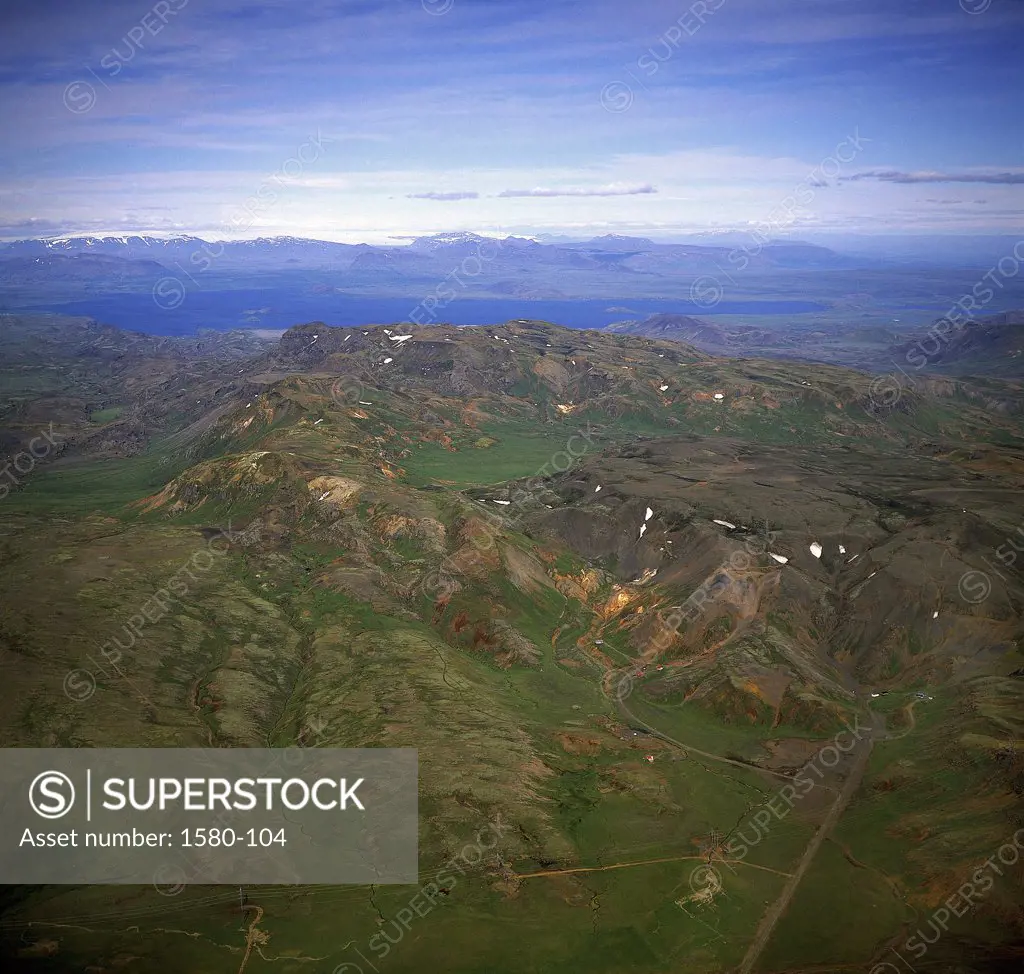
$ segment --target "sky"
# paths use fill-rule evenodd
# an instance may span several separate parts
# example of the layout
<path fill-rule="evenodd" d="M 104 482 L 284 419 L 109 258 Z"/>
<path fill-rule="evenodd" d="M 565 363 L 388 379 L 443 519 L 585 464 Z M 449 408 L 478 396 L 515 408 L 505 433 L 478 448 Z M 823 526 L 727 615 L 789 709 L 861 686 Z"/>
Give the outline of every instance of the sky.
<path fill-rule="evenodd" d="M 0 1 L 0 239 L 98 233 L 192 233 L 213 239 L 285 234 L 379 244 L 442 231 L 586 236 L 612 232 L 653 237 L 758 227 L 777 236 L 813 231 L 861 233 L 1014 233 L 1024 227 L 1024 0 L 222 0 Z"/>

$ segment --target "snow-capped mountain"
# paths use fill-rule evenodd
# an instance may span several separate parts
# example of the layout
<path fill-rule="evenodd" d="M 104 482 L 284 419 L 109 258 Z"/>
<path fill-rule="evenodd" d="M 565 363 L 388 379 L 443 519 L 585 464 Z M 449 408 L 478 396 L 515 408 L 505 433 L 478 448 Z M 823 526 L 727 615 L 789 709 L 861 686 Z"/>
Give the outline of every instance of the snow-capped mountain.
<path fill-rule="evenodd" d="M 178 264 L 184 267 L 207 266 L 212 260 L 233 267 L 241 262 L 250 267 L 265 266 L 269 263 L 286 265 L 290 262 L 316 266 L 333 264 L 358 252 L 353 245 L 287 236 L 230 241 L 208 241 L 193 235 L 158 237 L 146 235 L 104 235 L 100 236 L 78 236 L 16 241 L 0 245 L 0 258 L 56 254 L 75 255 L 90 254 L 117 257 L 129 260 L 142 259 L 155 260 L 168 266 Z"/>
<path fill-rule="evenodd" d="M 566 273 L 575 281 L 576 293 L 585 295 L 618 279 L 625 293 L 632 293 L 638 275 L 670 281 L 716 271 L 728 265 L 728 248 L 657 243 L 645 238 L 609 234 L 581 243 L 543 243 L 524 237 L 499 237 L 467 232 L 449 232 L 415 238 L 406 245 L 377 246 L 341 243 L 290 236 L 276 236 L 234 241 L 208 241 L 196 236 L 111 235 L 69 236 L 0 243 L 0 266 L 16 259 L 101 257 L 124 262 L 145 262 L 145 267 L 117 267 L 113 265 L 50 262 L 44 266 L 12 265 L 0 269 L 5 286 L 18 286 L 20 273 L 29 269 L 32 282 L 50 273 L 54 280 L 81 279 L 89 266 L 96 272 L 95 285 L 102 286 L 105 278 L 145 278 L 162 266 L 168 275 L 184 281 L 213 272 L 238 278 L 270 272 L 309 272 L 330 278 L 317 280 L 316 285 L 340 287 L 407 284 L 419 288 L 424 282 L 443 281 L 459 267 L 475 289 L 499 284 L 498 291 L 551 296 L 568 294 Z M 788 242 L 761 246 L 749 262 L 763 269 L 848 267 L 849 261 L 824 248 Z"/>

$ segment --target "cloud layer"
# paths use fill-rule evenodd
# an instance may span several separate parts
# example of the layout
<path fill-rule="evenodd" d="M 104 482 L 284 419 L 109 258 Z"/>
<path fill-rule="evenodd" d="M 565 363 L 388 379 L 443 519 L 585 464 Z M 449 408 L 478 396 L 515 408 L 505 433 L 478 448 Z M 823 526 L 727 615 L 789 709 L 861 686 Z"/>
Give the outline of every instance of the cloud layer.
<path fill-rule="evenodd" d="M 5 233 L 124 230 L 318 235 L 350 240 L 464 229 L 516 228 L 518 232 L 667 232 L 741 227 L 783 219 L 787 229 L 1007 231 L 1021 211 L 1018 126 L 1024 3 L 995 2 L 980 16 L 934 0 L 726 0 L 699 17 L 687 0 L 678 6 L 658 0 L 588 0 L 586 18 L 572 0 L 458 0 L 424 4 L 416 0 L 168 0 L 159 18 L 150 7 L 39 0 L 7 9 L 0 39 L 0 169 L 0 221 Z M 919 190 L 924 183 L 985 184 L 988 204 L 933 202 Z M 836 147 L 855 130 L 865 136 L 865 151 L 834 163 Z M 307 147 L 319 132 L 326 141 L 315 156 Z"/>
<path fill-rule="evenodd" d="M 422 193 L 407 194 L 407 198 L 412 199 L 421 199 L 445 202 L 479 198 L 479 194 L 475 192 L 426 192 Z"/>
<path fill-rule="evenodd" d="M 514 198 L 537 197 L 547 198 L 566 197 L 607 197 L 649 195 L 654 194 L 658 191 L 647 183 L 639 186 L 630 186 L 576 187 L 520 189 L 512 189 L 504 190 L 498 194 L 498 198 Z"/>
<path fill-rule="evenodd" d="M 876 170 L 840 177 L 845 181 L 853 182 L 868 179 L 899 184 L 940 183 L 969 183 L 1003 185 L 1024 185 L 1024 171 L 1016 172 L 1007 171 L 990 173 L 944 172 L 904 172 L 896 170 Z"/>

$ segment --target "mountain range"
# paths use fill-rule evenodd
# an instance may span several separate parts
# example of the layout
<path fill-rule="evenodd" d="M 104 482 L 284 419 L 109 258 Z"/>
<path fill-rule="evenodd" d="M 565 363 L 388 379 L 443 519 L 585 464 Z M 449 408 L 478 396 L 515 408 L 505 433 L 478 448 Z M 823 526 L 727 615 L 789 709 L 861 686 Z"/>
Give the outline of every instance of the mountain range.
<path fill-rule="evenodd" d="M 397 970 L 497 970 L 513 955 L 519 968 L 615 971 L 627 946 L 632 971 L 723 971 L 752 956 L 771 969 L 801 969 L 825 936 L 837 966 L 864 965 L 948 897 L 948 889 L 1021 827 L 1024 584 L 1006 543 L 1024 520 L 1021 422 L 969 379 L 928 375 L 896 401 L 876 396 L 872 377 L 837 365 L 713 357 L 684 342 L 520 320 L 490 327 L 297 325 L 275 341 L 240 332 L 167 339 L 51 315 L 0 318 L 0 440 L 11 457 L 47 429 L 56 446 L 19 471 L 0 505 L 0 739 L 5 747 L 414 746 L 420 755 L 421 876 L 431 876 L 488 824 L 504 823 L 499 843 L 462 873 Z M 52 970 L 160 968 L 171 950 L 188 970 L 214 969 L 238 937 L 238 891 L 193 886 L 170 898 L 157 888 L 132 888 L 129 923 L 121 887 L 12 890 L 0 929 L 0 953 L 17 965 L 42 956 Z M 415 888 L 249 888 L 277 957 L 315 957 L 324 971 L 355 962 L 349 948 L 390 930 Z M 1014 887 L 1001 884 L 975 909 L 985 925 L 943 938 L 936 963 L 1009 963 L 1015 948 Z M 231 544 L 167 611 L 128 641 L 124 624 L 211 535 L 230 529 Z M 814 781 L 789 814 L 775 796 Z M 452 961 L 453 942 L 473 944 L 471 959 Z M 851 727 L 857 742 L 825 760 Z M 791 906 L 763 933 L 773 903 Z M 116 667 L 102 650 L 118 638 Z M 799 935 L 814 916 L 814 944 Z M 707 937 L 723 921 L 730 937 Z"/>
<path fill-rule="evenodd" d="M 450 262 L 486 254 L 485 263 L 512 269 L 541 265 L 626 273 L 656 273 L 671 268 L 681 270 L 706 270 L 716 267 L 729 267 L 728 257 L 733 247 L 658 243 L 648 239 L 609 234 L 583 242 L 540 243 L 533 239 L 511 236 L 483 236 L 469 232 L 440 234 L 414 238 L 409 243 L 392 246 L 341 243 L 284 236 L 225 241 L 208 241 L 192 235 L 161 237 L 134 235 L 32 239 L 0 243 L 0 261 L 21 257 L 95 254 L 127 260 L 155 260 L 170 270 L 176 263 L 189 265 L 199 260 L 193 254 L 206 255 L 231 267 L 294 264 L 309 268 L 332 267 L 340 270 L 363 266 L 378 267 L 388 260 L 404 262 L 406 266 L 427 270 L 433 261 Z M 859 264 L 827 248 L 802 243 L 774 242 L 758 246 L 752 237 L 748 247 L 759 252 L 749 258 L 756 268 L 842 268 Z"/>
<path fill-rule="evenodd" d="M 516 318 L 548 320 L 572 327 L 595 328 L 667 314 L 716 319 L 734 337 L 743 331 L 765 334 L 764 355 L 806 346 L 810 333 L 825 335 L 833 360 L 861 366 L 867 362 L 841 353 L 840 345 L 859 353 L 867 336 L 925 326 L 975 289 L 988 267 L 971 264 L 908 267 L 899 260 L 855 255 L 792 240 L 761 242 L 752 235 L 730 246 L 667 242 L 610 234 L 580 242 L 447 232 L 381 247 L 284 237 L 212 242 L 195 237 L 107 236 L 14 241 L 0 245 L 0 312 L 47 312 L 89 317 L 128 329 L 166 335 L 189 335 L 207 327 L 227 331 L 243 328 L 284 330 L 298 321 L 319 320 L 339 325 L 410 320 L 420 323 L 491 324 Z M 1005 313 L 1024 304 L 1024 276 L 1005 276 L 984 308 L 987 314 Z"/>
<path fill-rule="evenodd" d="M 446 902 L 394 970 L 498 970 L 513 955 L 519 968 L 615 971 L 627 947 L 632 971 L 733 969 L 746 957 L 778 970 L 805 968 L 825 936 L 837 966 L 864 965 L 948 897 L 948 889 L 1021 827 L 1024 581 L 1007 544 L 1023 521 L 1024 429 L 1015 413 L 992 409 L 992 385 L 930 373 L 897 399 L 878 397 L 872 377 L 837 365 L 714 357 L 685 342 L 521 320 L 485 327 L 301 324 L 270 340 L 247 332 L 164 338 L 54 315 L 0 317 L 0 444 L 16 460 L 45 430 L 55 445 L 18 470 L 0 502 L 0 741 L 5 747 L 413 746 L 420 756 L 421 877 L 432 876 L 484 827 L 503 822 L 500 841 L 446 887 Z M 51 970 L 161 968 L 171 950 L 185 970 L 215 969 L 238 938 L 237 890 L 132 888 L 129 920 L 122 887 L 11 890 L 0 927 L 0 953 L 16 966 L 43 957 Z M 391 930 L 415 888 L 248 888 L 277 957 L 314 957 L 324 971 L 357 962 L 349 948 Z M 1002 884 L 974 909 L 985 925 L 944 937 L 933 960 L 994 971 L 1015 952 L 1014 886 Z M 130 638 L 124 623 L 211 537 L 230 529 L 230 542 L 167 611 Z M 800 782 L 801 799 L 786 813 L 776 798 Z M 466 963 L 451 958 L 455 941 L 474 945 Z M 708 937 L 708 927 L 727 922 L 730 937 Z"/>

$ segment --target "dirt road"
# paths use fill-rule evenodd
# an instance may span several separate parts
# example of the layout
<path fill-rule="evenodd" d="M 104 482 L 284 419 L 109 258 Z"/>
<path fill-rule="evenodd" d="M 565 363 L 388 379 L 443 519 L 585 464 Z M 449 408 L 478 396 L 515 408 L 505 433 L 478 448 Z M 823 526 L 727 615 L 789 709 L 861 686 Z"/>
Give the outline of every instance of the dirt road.
<path fill-rule="evenodd" d="M 882 733 L 884 722 L 877 714 L 872 714 L 872 726 L 865 728 L 869 732 L 862 741 L 847 779 L 828 813 L 806 848 L 795 870 L 775 902 L 763 917 L 747 952 L 737 970 L 737 974 L 750 974 L 768 942 L 775 927 L 789 905 L 818 850 L 842 815 L 860 784 L 875 741 Z"/>
<path fill-rule="evenodd" d="M 622 699 L 618 699 L 616 703 L 620 714 L 634 725 L 643 727 L 653 736 L 668 743 L 672 744 L 688 753 L 692 753 L 716 762 L 732 765 L 750 772 L 755 772 L 779 778 L 787 782 L 792 781 L 792 776 L 781 772 L 736 760 L 700 749 L 680 741 L 660 731 L 631 712 Z M 831 786 L 824 785 L 821 787 L 832 790 Z"/>

